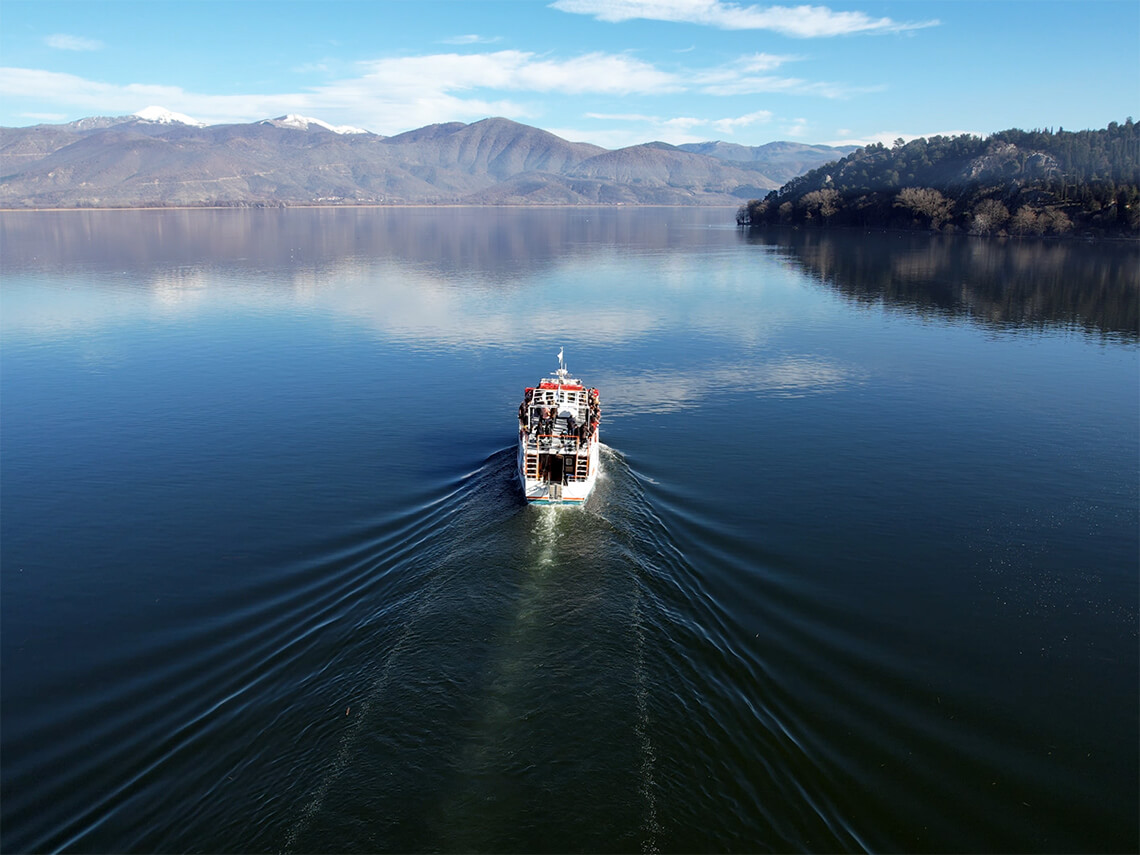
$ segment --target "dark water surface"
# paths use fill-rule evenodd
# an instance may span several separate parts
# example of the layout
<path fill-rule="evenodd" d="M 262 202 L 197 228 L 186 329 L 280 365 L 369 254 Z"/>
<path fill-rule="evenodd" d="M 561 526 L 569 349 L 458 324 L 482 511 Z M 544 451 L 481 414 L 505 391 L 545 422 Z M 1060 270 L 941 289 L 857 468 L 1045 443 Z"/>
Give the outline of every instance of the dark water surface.
<path fill-rule="evenodd" d="M 5 852 L 804 851 L 1137 851 L 1140 394 L 1137 250 L 1131 247 L 736 230 L 729 210 L 417 210 L 29 212 L 0 215 L 0 459 L 1 847 Z M 604 476 L 584 510 L 526 508 L 513 478 L 515 414 L 522 389 L 553 368 L 561 346 L 574 373 L 603 391 Z"/>

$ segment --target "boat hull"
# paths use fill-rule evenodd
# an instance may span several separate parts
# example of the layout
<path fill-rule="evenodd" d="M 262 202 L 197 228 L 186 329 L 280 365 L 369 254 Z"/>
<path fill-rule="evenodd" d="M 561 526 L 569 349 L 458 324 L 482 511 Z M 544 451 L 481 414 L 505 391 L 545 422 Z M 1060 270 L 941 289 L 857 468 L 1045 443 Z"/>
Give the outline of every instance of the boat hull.
<path fill-rule="evenodd" d="M 577 455 L 561 455 L 556 451 L 541 451 L 524 440 L 519 443 L 517 459 L 517 476 L 528 504 L 541 505 L 581 505 L 586 501 L 596 484 L 600 462 L 599 443 L 593 439 L 585 451 Z M 527 476 L 528 455 L 532 460 L 531 471 L 535 469 L 533 459 L 536 454 L 543 469 L 548 470 L 553 459 L 558 458 L 563 461 L 560 467 L 564 473 L 569 466 L 564 462 L 572 456 L 575 461 L 585 455 L 588 475 L 568 481 L 564 478 L 546 478 Z M 542 456 L 547 458 L 543 466 Z"/>

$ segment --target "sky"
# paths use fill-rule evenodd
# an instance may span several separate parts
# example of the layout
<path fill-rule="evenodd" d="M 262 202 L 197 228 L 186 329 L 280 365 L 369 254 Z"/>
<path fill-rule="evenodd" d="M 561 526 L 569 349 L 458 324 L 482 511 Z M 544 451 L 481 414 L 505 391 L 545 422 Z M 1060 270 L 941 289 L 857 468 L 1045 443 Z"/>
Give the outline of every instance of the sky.
<path fill-rule="evenodd" d="M 950 134 L 988 134 L 1008 128 L 1094 129 L 1140 116 L 1140 0 L 870 0 L 822 5 L 773 5 L 704 0 L 345 0 L 286 2 L 252 0 L 0 0 L 0 127 L 66 122 L 88 116 L 117 116 L 159 106 L 209 124 L 256 121 L 293 113 L 390 136 L 431 124 L 500 116 L 610 149 L 652 141 L 678 144 L 715 140 L 754 146 L 783 139 L 807 144 L 856 145 Z"/>

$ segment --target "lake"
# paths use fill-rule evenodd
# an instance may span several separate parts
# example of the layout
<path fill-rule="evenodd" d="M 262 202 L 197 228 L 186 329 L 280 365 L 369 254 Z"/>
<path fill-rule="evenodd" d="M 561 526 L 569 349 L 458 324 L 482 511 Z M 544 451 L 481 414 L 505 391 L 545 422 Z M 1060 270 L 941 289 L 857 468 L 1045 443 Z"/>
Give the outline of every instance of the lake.
<path fill-rule="evenodd" d="M 739 230 L 727 209 L 421 209 L 43 212 L 0 214 L 0 669 L 0 846 L 4 851 L 145 852 L 765 852 L 1135 852 L 1140 795 L 1140 567 L 1140 255 L 1136 246 L 880 234 Z M 602 390 L 602 479 L 583 509 L 526 507 L 515 474 L 516 412 L 524 390 L 555 369 L 560 347 L 573 375 Z"/>

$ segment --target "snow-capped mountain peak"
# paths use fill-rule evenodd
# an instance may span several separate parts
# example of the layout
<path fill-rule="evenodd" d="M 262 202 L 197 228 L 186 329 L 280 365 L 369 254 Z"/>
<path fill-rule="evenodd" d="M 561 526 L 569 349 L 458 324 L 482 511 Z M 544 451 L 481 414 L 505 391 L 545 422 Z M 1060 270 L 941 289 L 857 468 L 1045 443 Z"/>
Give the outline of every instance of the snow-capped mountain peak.
<path fill-rule="evenodd" d="M 309 130 L 311 126 L 316 126 L 338 134 L 348 134 L 369 133 L 367 130 L 351 126 L 335 126 L 314 118 L 293 114 L 289 114 L 278 118 L 264 120 L 261 124 L 268 124 L 276 127 L 303 130 Z"/>
<path fill-rule="evenodd" d="M 203 128 L 206 124 L 183 114 L 177 113 L 158 106 L 150 106 L 133 114 L 134 117 L 145 121 L 166 124 L 179 123 Z"/>

